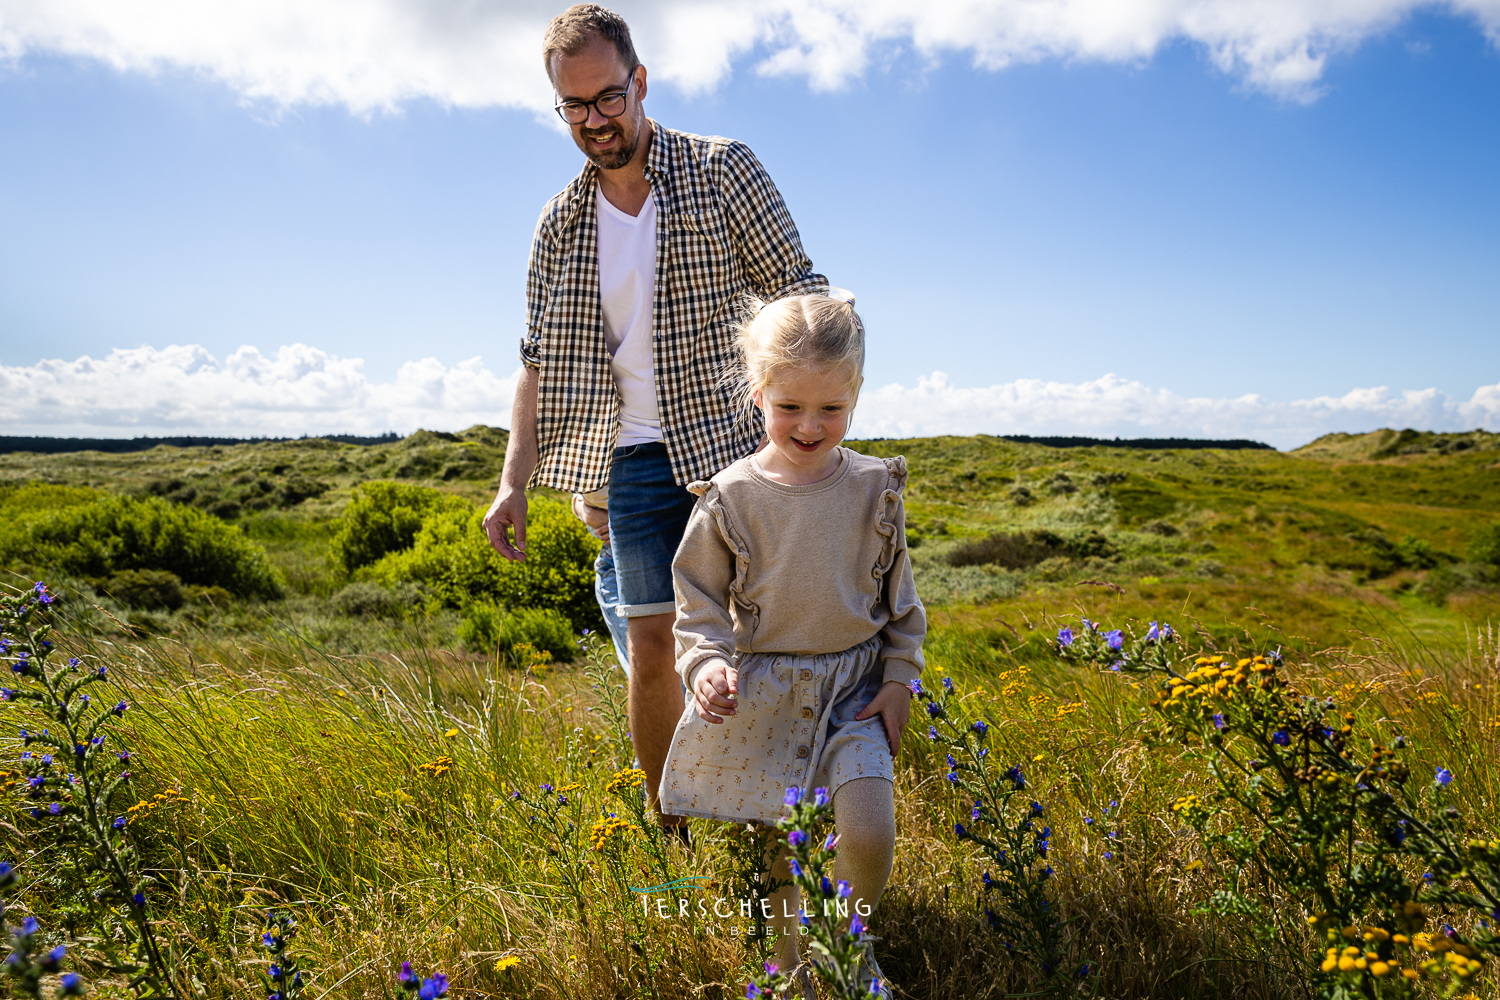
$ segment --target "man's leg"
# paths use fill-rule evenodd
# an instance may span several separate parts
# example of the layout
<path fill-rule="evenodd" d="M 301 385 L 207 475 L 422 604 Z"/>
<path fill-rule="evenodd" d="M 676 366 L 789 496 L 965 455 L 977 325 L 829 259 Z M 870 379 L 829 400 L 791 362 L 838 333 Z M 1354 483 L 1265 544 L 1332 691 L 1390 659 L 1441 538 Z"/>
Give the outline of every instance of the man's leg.
<path fill-rule="evenodd" d="M 675 727 L 682 714 L 684 703 L 680 679 L 675 671 L 675 649 L 672 629 L 674 614 L 659 614 L 629 618 L 628 653 L 630 661 L 628 711 L 632 740 L 640 766 L 646 773 L 646 784 L 651 800 L 655 805 L 665 760 Z M 675 821 L 675 817 L 663 819 Z"/>

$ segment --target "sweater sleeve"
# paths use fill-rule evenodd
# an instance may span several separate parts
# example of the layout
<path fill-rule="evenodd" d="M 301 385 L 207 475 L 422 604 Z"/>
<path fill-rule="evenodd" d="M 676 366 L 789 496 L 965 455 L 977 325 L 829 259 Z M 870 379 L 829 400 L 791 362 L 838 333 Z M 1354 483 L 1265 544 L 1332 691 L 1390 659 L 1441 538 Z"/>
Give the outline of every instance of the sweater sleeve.
<path fill-rule="evenodd" d="M 893 539 L 895 548 L 893 561 L 883 580 L 886 602 L 892 616 L 881 632 L 883 641 L 881 652 L 884 680 L 908 685 L 921 674 L 925 664 L 922 647 L 927 628 L 925 611 L 916 592 L 905 532 L 904 503 L 897 491 L 887 521 L 895 528 Z M 904 482 L 905 469 L 902 465 L 899 471 Z"/>
<path fill-rule="evenodd" d="M 684 683 L 691 691 L 694 672 L 708 660 L 718 658 L 733 662 L 735 651 L 734 623 L 729 608 L 737 554 L 729 545 L 710 509 L 710 504 L 718 502 L 716 488 L 707 483 L 696 482 L 687 487 L 701 496 L 690 517 L 673 563 L 673 576 L 677 610 L 674 628 L 677 657 L 676 668 Z"/>

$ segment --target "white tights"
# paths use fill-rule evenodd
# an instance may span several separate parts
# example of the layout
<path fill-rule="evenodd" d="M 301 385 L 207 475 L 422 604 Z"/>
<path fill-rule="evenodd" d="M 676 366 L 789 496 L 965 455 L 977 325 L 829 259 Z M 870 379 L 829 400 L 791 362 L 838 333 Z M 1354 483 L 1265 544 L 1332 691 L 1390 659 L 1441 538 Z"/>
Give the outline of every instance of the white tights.
<path fill-rule="evenodd" d="M 868 777 L 849 780 L 839 787 L 834 798 L 835 822 L 839 838 L 833 876 L 834 881 L 846 880 L 851 884 L 850 913 L 864 912 L 864 921 L 869 922 L 868 912 L 879 902 L 892 870 L 895 835 L 893 784 L 884 778 Z M 781 914 L 798 912 L 800 893 L 794 884 L 782 888 L 771 897 L 772 926 L 780 937 L 778 961 L 784 971 L 794 968 L 799 960 L 799 938 L 797 917 L 785 918 Z M 783 850 L 770 869 L 773 879 L 790 878 L 787 853 Z"/>

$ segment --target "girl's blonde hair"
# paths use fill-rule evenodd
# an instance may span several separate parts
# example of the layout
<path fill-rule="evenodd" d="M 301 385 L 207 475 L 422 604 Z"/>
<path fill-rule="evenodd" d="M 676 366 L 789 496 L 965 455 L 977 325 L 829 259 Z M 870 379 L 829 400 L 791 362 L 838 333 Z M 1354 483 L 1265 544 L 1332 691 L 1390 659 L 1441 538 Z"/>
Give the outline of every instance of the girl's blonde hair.
<path fill-rule="evenodd" d="M 753 408 L 753 394 L 790 370 L 848 371 L 851 406 L 862 384 L 865 348 L 864 327 L 851 302 L 818 294 L 786 297 L 766 305 L 739 328 L 737 338 L 743 369 L 738 378 L 743 406 Z"/>

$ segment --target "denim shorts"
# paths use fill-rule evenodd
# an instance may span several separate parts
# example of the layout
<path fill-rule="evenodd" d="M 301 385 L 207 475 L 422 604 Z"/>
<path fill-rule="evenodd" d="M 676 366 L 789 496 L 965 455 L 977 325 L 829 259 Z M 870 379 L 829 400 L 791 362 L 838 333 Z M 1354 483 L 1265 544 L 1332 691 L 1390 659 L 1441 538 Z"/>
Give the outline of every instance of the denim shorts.
<path fill-rule="evenodd" d="M 676 484 L 665 444 L 658 442 L 616 448 L 613 453 L 609 487 L 609 509 L 610 538 L 618 586 L 618 614 L 626 618 L 675 612 L 675 605 L 671 565 L 697 498 L 684 487 Z"/>
<path fill-rule="evenodd" d="M 595 564 L 596 577 L 595 582 L 596 599 L 611 637 L 619 664 L 628 676 L 629 670 L 627 655 L 627 635 L 626 620 L 615 612 L 619 602 L 618 585 L 611 546 L 607 543 L 602 545 Z"/>

